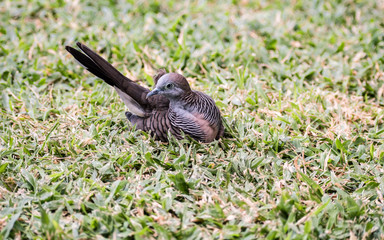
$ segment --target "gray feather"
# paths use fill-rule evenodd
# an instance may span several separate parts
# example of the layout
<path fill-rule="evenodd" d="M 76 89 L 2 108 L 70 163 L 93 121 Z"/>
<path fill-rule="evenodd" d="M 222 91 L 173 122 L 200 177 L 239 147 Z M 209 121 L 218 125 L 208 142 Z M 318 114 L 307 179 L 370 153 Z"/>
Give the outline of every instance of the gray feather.
<path fill-rule="evenodd" d="M 120 97 L 128 108 L 130 112 L 126 112 L 127 119 L 139 129 L 149 132 L 158 139 L 162 141 L 168 141 L 168 132 L 180 140 L 184 133 L 199 141 L 206 142 L 210 142 L 223 136 L 224 130 L 220 112 L 212 98 L 205 94 L 197 91 L 192 91 L 187 80 L 182 75 L 175 73 L 166 73 L 163 69 L 154 79 L 157 87 L 152 91 L 139 85 L 122 74 L 103 58 L 83 44 L 77 43 L 82 52 L 66 45 L 66 50 L 73 55 L 80 65 L 96 76 L 102 79 L 108 84 L 114 87 Z"/>
<path fill-rule="evenodd" d="M 141 117 L 145 117 L 146 115 L 146 114 L 143 108 L 131 97 L 127 94 L 123 92 L 118 88 L 115 86 L 114 88 L 129 110 L 131 112 L 136 115 Z"/>

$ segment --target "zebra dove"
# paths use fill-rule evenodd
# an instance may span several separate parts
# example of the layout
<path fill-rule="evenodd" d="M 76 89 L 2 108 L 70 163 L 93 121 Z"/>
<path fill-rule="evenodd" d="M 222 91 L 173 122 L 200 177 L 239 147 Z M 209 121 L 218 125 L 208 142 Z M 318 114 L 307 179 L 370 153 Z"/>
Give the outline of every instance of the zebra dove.
<path fill-rule="evenodd" d="M 182 132 L 201 142 L 210 142 L 223 136 L 224 130 L 219 109 L 212 98 L 201 92 L 191 90 L 190 86 L 185 77 L 177 73 L 166 73 L 163 69 L 154 77 L 155 87 L 152 91 L 137 84 L 123 75 L 104 59 L 93 51 L 83 44 L 77 42 L 77 46 L 83 51 L 81 52 L 67 45 L 66 50 L 84 67 L 90 72 L 103 80 L 108 84 L 114 87 L 118 94 L 130 111 L 125 113 L 129 121 L 139 129 L 150 133 L 157 139 L 163 141 L 168 141 L 167 135 L 168 131 L 178 139 L 182 139 Z"/>

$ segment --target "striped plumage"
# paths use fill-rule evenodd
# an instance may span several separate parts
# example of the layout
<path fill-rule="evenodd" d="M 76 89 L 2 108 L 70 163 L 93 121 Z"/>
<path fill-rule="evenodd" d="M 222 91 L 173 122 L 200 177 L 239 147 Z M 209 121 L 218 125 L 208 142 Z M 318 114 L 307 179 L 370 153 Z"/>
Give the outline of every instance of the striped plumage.
<path fill-rule="evenodd" d="M 183 132 L 202 142 L 209 142 L 214 140 L 218 135 L 221 136 L 221 131 L 224 129 L 217 128 L 209 129 L 209 126 L 222 126 L 220 112 L 215 103 L 209 96 L 201 92 L 196 91 L 192 91 L 187 94 L 181 97 L 180 101 L 183 105 L 184 109 L 192 115 L 192 119 L 188 118 L 177 106 L 173 106 L 173 102 L 171 101 L 168 115 L 172 125 L 177 127 L 183 130 Z M 206 122 L 205 124 L 201 124 L 202 120 Z"/>
<path fill-rule="evenodd" d="M 182 75 L 175 73 L 167 73 L 161 70 L 154 78 L 157 87 L 152 91 L 137 84 L 124 76 L 105 60 L 83 44 L 77 43 L 79 47 L 85 54 L 67 45 L 66 49 L 79 63 L 96 76 L 102 79 L 107 83 L 115 88 L 117 92 L 131 112 L 126 112 L 126 116 L 130 122 L 136 126 L 136 128 L 147 132 L 151 132 L 153 136 L 162 141 L 168 141 L 167 134 L 169 132 L 177 138 L 182 138 L 182 132 L 197 140 L 204 142 L 210 142 L 221 137 L 224 132 L 224 128 L 222 124 L 220 112 L 212 98 L 201 92 L 191 90 L 187 81 Z"/>
<path fill-rule="evenodd" d="M 83 44 L 77 43 L 82 52 L 66 45 L 66 50 L 84 67 L 90 72 L 115 88 L 121 98 L 130 111 L 125 113 L 129 121 L 136 126 L 136 128 L 150 133 L 157 139 L 164 141 L 168 140 L 167 134 L 169 132 L 180 140 L 183 136 L 182 132 L 197 140 L 204 142 L 210 142 L 223 136 L 224 132 L 224 128 L 222 124 L 220 112 L 215 103 L 209 96 L 201 92 L 191 90 L 187 81 L 182 75 L 175 73 L 167 73 L 162 69 L 154 78 L 157 87 L 152 91 L 137 84 L 123 75 L 110 64 L 100 56 Z"/>

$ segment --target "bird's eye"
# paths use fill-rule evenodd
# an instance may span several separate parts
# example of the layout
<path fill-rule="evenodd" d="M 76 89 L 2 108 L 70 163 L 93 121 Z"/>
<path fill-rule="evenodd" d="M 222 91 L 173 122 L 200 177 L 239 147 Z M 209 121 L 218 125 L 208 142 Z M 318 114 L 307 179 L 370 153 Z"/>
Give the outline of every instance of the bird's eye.
<path fill-rule="evenodd" d="M 167 89 L 171 89 L 173 86 L 173 84 L 171 83 L 167 84 L 166 87 Z"/>

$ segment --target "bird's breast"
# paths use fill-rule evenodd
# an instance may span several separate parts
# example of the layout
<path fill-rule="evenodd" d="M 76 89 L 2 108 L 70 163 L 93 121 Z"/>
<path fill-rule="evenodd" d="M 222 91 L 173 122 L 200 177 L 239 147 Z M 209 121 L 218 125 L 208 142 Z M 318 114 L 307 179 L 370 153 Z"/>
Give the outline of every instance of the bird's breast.
<path fill-rule="evenodd" d="M 195 116 L 194 117 L 196 122 L 200 127 L 205 136 L 205 142 L 210 142 L 214 140 L 218 133 L 218 128 L 212 125 L 205 119 L 203 114 L 197 113 L 195 113 L 191 115 Z"/>
<path fill-rule="evenodd" d="M 184 132 L 194 138 L 201 141 L 205 142 L 209 142 L 213 141 L 216 137 L 218 133 L 218 127 L 211 124 L 206 118 L 205 120 L 204 114 L 200 113 L 201 112 L 187 110 L 183 108 L 177 108 L 173 110 L 171 120 L 173 124 L 179 128 Z"/>

